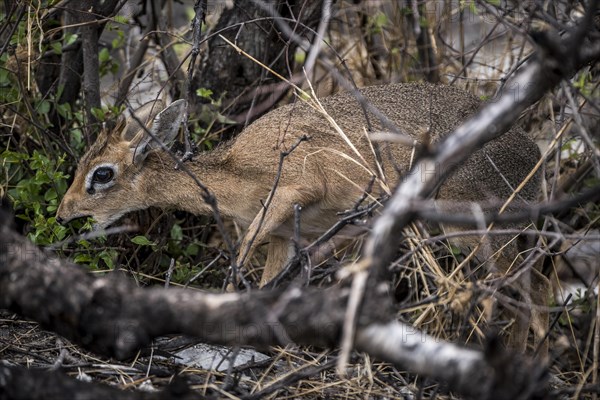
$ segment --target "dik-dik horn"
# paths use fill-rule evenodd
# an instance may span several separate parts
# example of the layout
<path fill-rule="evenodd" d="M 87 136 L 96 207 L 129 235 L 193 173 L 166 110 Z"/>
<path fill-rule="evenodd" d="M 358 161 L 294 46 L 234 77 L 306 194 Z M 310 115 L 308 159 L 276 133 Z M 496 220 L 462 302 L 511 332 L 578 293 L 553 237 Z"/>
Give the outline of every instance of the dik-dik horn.
<path fill-rule="evenodd" d="M 261 282 L 267 282 L 278 273 L 289 257 L 289 244 L 294 232 L 294 204 L 301 205 L 300 224 L 302 238 L 315 239 L 337 221 L 341 212 L 352 208 L 373 177 L 377 176 L 373 194 L 393 188 L 403 174 L 409 171 L 414 154 L 414 147 L 391 143 L 380 143 L 381 164 L 379 169 L 366 129 L 366 118 L 358 101 L 350 94 L 343 93 L 319 100 L 328 116 L 303 102 L 284 106 L 265 115 L 246 128 L 234 141 L 198 155 L 186 165 L 216 197 L 221 215 L 232 219 L 246 230 L 240 249 L 238 263 L 243 265 L 258 245 L 267 242 L 267 258 Z M 196 214 L 211 214 L 194 181 L 184 172 L 175 168 L 172 160 L 134 120 L 120 122 L 118 129 L 101 134 L 79 163 L 75 177 L 57 212 L 57 220 L 64 222 L 83 216 L 92 216 L 100 227 L 106 227 L 128 212 L 153 206 L 187 211 Z M 447 201 L 501 204 L 527 176 L 540 157 L 538 147 L 516 126 L 499 139 L 486 145 L 452 173 L 437 192 L 437 198 Z M 362 89 L 364 97 L 391 120 L 402 132 L 418 141 L 426 133 L 433 142 L 451 131 L 476 111 L 481 104 L 474 96 L 453 87 L 424 84 L 393 84 Z M 177 134 L 185 103 L 177 100 L 165 109 L 159 102 L 147 105 L 136 111 L 137 119 L 151 123 L 150 130 L 166 144 Z M 545 304 L 548 289 L 546 279 L 534 271 L 532 278 L 533 291 L 522 286 L 520 295 L 538 305 Z M 305 134 L 308 138 L 285 158 L 278 183 L 263 217 L 265 201 L 272 191 L 279 164 L 280 152 L 291 148 Z M 518 195 L 522 203 L 536 200 L 540 177 L 535 175 Z M 508 245 L 495 262 L 499 270 L 507 271 L 517 254 L 516 246 Z M 545 314 L 534 308 L 532 315 L 539 337 L 545 327 Z M 513 339 L 518 348 L 526 344 L 527 326 Z M 371 114 L 369 118 L 374 130 L 384 130 L 378 118 Z M 462 239 L 459 244 L 473 247 L 477 240 Z M 420 171 L 424 173 L 443 172 L 444 166 L 438 171 Z"/>

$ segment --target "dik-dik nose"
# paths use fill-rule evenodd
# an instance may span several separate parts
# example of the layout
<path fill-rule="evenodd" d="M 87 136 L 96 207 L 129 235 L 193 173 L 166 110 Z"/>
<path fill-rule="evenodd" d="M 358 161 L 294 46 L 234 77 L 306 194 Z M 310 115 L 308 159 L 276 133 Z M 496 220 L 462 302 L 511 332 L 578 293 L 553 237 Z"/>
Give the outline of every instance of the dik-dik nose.
<path fill-rule="evenodd" d="M 66 201 L 64 198 L 59 205 L 59 206 L 56 212 L 55 217 L 56 222 L 61 225 L 66 225 L 69 220 L 70 220 L 69 215 L 69 213 L 65 206 Z"/>

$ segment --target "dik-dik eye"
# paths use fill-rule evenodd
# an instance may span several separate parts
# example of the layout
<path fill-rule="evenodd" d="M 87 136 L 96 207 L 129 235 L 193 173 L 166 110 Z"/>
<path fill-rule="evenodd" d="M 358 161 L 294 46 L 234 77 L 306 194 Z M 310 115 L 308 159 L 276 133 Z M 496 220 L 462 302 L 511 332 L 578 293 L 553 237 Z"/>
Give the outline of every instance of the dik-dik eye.
<path fill-rule="evenodd" d="M 101 190 L 109 188 L 115 184 L 115 178 L 118 172 L 118 167 L 114 164 L 101 164 L 90 170 L 87 175 L 85 181 L 85 188 L 87 193 L 91 194 L 95 194 L 97 190 Z"/>
<path fill-rule="evenodd" d="M 92 184 L 96 183 L 105 184 L 109 182 L 113 179 L 115 174 L 113 169 L 109 167 L 103 167 L 96 169 L 93 175 L 92 180 Z"/>

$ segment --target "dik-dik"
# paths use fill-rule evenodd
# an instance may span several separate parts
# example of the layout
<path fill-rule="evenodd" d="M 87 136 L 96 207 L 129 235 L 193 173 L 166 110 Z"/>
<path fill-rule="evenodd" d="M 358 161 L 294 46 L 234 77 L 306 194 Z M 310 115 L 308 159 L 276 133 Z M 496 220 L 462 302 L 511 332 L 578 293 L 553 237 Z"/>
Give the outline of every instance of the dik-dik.
<path fill-rule="evenodd" d="M 221 215 L 232 219 L 246 231 L 239 250 L 238 265 L 243 265 L 260 243 L 269 243 L 261 284 L 267 282 L 281 270 L 289 256 L 289 243 L 294 231 L 294 204 L 302 206 L 300 226 L 302 238 L 313 239 L 323 233 L 339 219 L 339 213 L 352 208 L 374 176 L 378 176 L 373 193 L 380 193 L 385 187 L 383 176 L 391 189 L 410 168 L 415 152 L 413 146 L 380 143 L 383 177 L 377 165 L 372 143 L 368 139 L 366 118 L 358 101 L 350 94 L 341 93 L 319 101 L 331 119 L 304 102 L 284 106 L 269 113 L 250 125 L 232 142 L 199 155 L 185 164 L 216 197 Z M 200 190 L 189 175 L 174 166 L 172 158 L 154 142 L 138 121 L 147 122 L 150 131 L 165 143 L 171 142 L 178 133 L 185 107 L 184 101 L 176 101 L 166 108 L 156 103 L 144 106 L 135 113 L 137 119 L 123 119 L 116 130 L 102 133 L 80 161 L 74 180 L 57 210 L 57 221 L 64 223 L 78 217 L 92 216 L 100 227 L 107 227 L 126 213 L 154 206 L 162 208 L 183 210 L 196 214 L 211 214 L 212 210 L 203 200 Z M 518 128 L 514 128 L 499 139 L 485 146 L 454 172 L 438 190 L 437 197 L 446 201 L 502 204 L 533 168 L 540 156 L 537 146 Z M 481 103 L 472 95 L 452 87 L 423 84 L 395 84 L 365 88 L 361 91 L 365 98 L 391 120 L 404 133 L 418 140 L 426 135 L 433 142 L 451 131 L 476 111 Z M 549 288 L 544 277 L 533 271 L 531 292 L 524 283 L 518 289 L 528 305 L 544 306 Z M 496 261 L 497 268 L 502 272 L 508 271 L 517 255 L 516 245 L 504 247 Z M 266 212 L 264 204 L 273 189 L 281 152 L 288 150 L 304 135 L 308 137 L 285 158 L 278 182 Z M 540 178 L 536 175 L 518 195 L 520 203 L 536 200 Z M 545 313 L 531 310 L 538 340 L 547 326 Z M 518 334 L 512 337 L 517 348 L 525 346 L 529 323 L 518 324 Z M 377 117 L 369 115 L 373 130 L 384 130 Z M 477 241 L 472 238 L 459 241 L 462 245 L 473 246 Z"/>

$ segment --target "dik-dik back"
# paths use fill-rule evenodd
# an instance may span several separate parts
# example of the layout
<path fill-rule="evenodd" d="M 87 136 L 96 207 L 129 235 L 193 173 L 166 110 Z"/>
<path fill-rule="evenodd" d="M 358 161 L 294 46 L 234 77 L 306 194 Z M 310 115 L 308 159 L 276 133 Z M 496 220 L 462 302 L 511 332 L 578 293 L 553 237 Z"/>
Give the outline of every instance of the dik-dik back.
<path fill-rule="evenodd" d="M 262 281 L 266 282 L 280 270 L 288 256 L 288 244 L 293 232 L 293 204 L 301 205 L 301 233 L 304 238 L 311 239 L 321 234 L 338 220 L 340 212 L 351 208 L 362 194 L 373 176 L 379 176 L 372 194 L 376 196 L 389 185 L 392 190 L 401 176 L 409 171 L 415 152 L 415 147 L 391 143 L 379 145 L 383 163 L 379 172 L 372 145 L 368 139 L 366 118 L 357 100 L 351 94 L 340 94 L 320 100 L 330 119 L 308 104 L 301 102 L 276 109 L 250 125 L 233 142 L 197 156 L 187 167 L 215 194 L 221 213 L 247 229 L 237 261 L 243 265 L 258 244 L 268 242 L 268 255 Z M 154 206 L 186 210 L 198 214 L 211 213 L 192 179 L 183 171 L 174 169 L 172 159 L 154 143 L 135 120 L 122 122 L 120 130 L 102 134 L 80 162 L 74 181 L 58 209 L 57 220 L 64 221 L 83 216 L 92 216 L 103 227 L 113 223 L 126 212 Z M 366 88 L 361 91 L 365 98 L 396 124 L 400 131 L 418 140 L 427 136 L 433 141 L 450 132 L 477 109 L 480 103 L 474 96 L 453 87 L 424 84 L 396 84 Z M 514 128 L 500 139 L 487 145 L 456 170 L 439 190 L 438 198 L 460 202 L 472 201 L 498 204 L 509 196 L 537 162 L 539 155 L 538 147 L 518 128 Z M 137 111 L 136 116 L 145 122 L 154 120 L 151 130 L 166 142 L 176 136 L 185 104 L 179 100 L 156 115 L 164 107 L 155 103 Z M 281 151 L 288 150 L 304 135 L 308 137 L 285 158 L 280 178 L 273 192 Z M 539 179 L 534 178 L 520 194 L 520 201 L 533 200 L 537 194 Z M 368 115 L 374 130 L 382 130 L 382 126 L 374 115 Z M 451 166 L 440 165 L 436 171 L 418 171 L 422 174 L 441 173 Z M 265 203 L 271 192 L 273 197 Z"/>

